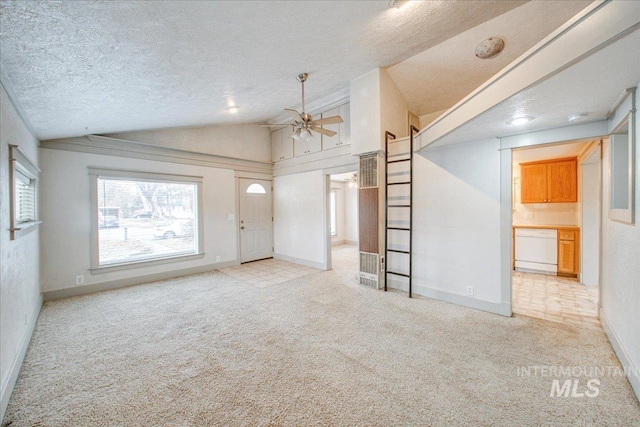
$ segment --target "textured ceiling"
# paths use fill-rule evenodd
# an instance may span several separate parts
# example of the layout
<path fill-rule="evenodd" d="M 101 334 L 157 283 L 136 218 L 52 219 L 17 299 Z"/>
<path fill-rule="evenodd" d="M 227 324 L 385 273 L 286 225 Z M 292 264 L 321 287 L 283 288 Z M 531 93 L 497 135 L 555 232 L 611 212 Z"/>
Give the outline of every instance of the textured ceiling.
<path fill-rule="evenodd" d="M 0 63 L 26 115 L 41 139 L 157 128 L 235 122 L 260 122 L 278 115 L 284 107 L 298 107 L 300 87 L 294 76 L 305 70 L 311 74 L 306 88 L 309 102 L 349 86 L 349 81 L 377 67 L 391 66 L 524 3 L 520 1 L 438 1 L 412 2 L 401 9 L 389 9 L 387 0 L 373 1 L 116 1 L 1 1 Z M 237 115 L 225 111 L 229 100 L 241 107 Z"/>
<path fill-rule="evenodd" d="M 421 116 L 451 107 L 575 15 L 589 4 L 590 0 L 574 1 L 533 1 L 457 35 L 434 47 L 416 55 L 391 67 L 389 73 L 400 90 L 414 113 Z M 493 36 L 497 36 L 505 40 L 505 49 L 498 55 L 489 59 L 480 59 L 475 56 L 475 48 L 481 41 Z"/>
<path fill-rule="evenodd" d="M 625 89 L 636 86 L 640 80 L 640 30 L 636 30 L 559 73 L 517 94 L 484 113 L 478 116 L 432 144 L 436 146 L 514 135 L 539 130 L 557 128 L 590 121 L 603 120 L 609 110 Z M 512 118 L 526 115 L 534 117 L 528 124 L 518 126 L 505 124 Z M 589 116 L 580 122 L 568 122 L 568 116 L 585 112 Z"/>

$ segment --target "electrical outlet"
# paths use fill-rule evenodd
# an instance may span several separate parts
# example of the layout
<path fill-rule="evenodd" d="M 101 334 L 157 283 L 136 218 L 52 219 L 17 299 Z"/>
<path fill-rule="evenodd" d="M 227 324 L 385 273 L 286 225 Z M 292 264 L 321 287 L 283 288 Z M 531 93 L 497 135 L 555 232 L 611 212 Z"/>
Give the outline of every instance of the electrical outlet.
<path fill-rule="evenodd" d="M 525 212 L 525 219 L 529 219 L 529 220 L 533 219 L 534 215 L 533 212 Z"/>
<path fill-rule="evenodd" d="M 467 295 L 471 295 L 471 297 L 474 293 L 474 291 L 473 286 L 467 286 L 466 289 L 466 293 Z"/>
<path fill-rule="evenodd" d="M 220 262 L 221 261 L 221 257 L 222 256 L 218 255 L 216 257 L 216 262 Z"/>
<path fill-rule="evenodd" d="M 84 275 L 77 275 L 75 279 L 75 284 L 78 285 L 83 285 L 84 283 Z"/>

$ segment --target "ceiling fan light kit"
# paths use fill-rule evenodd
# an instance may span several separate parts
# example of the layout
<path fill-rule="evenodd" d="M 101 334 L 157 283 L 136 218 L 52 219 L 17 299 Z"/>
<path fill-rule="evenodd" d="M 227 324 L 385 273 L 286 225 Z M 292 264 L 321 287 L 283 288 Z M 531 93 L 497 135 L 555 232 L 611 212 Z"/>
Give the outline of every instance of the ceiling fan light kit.
<path fill-rule="evenodd" d="M 336 124 L 343 123 L 343 119 L 339 116 L 335 116 L 324 118 L 317 120 L 313 120 L 312 116 L 305 112 L 305 103 L 304 84 L 308 77 L 308 73 L 302 73 L 297 75 L 297 80 L 301 83 L 302 103 L 302 112 L 300 113 L 292 109 L 284 109 L 294 119 L 294 123 L 272 124 L 264 126 L 292 126 L 292 132 L 290 137 L 297 141 L 302 140 L 308 141 L 314 138 L 312 131 L 331 137 L 337 133 L 327 129 L 322 129 L 322 125 Z"/>

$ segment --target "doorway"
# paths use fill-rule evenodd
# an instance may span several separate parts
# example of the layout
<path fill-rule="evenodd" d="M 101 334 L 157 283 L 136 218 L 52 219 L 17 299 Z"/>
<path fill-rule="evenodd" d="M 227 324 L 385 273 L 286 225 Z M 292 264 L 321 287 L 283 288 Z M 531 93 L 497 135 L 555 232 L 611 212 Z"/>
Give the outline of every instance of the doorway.
<path fill-rule="evenodd" d="M 600 141 L 586 140 L 536 146 L 512 150 L 512 233 L 513 241 L 512 264 L 512 309 L 513 313 L 564 323 L 599 329 L 599 285 L 601 185 Z"/>
<path fill-rule="evenodd" d="M 238 192 L 239 208 L 240 250 L 241 263 L 273 257 L 273 224 L 272 193 L 272 181 L 241 178 L 239 179 Z"/>
<path fill-rule="evenodd" d="M 358 266 L 358 196 L 357 173 L 355 170 L 338 174 L 329 175 L 329 230 L 331 246 L 331 268 L 349 271 L 357 274 Z"/>

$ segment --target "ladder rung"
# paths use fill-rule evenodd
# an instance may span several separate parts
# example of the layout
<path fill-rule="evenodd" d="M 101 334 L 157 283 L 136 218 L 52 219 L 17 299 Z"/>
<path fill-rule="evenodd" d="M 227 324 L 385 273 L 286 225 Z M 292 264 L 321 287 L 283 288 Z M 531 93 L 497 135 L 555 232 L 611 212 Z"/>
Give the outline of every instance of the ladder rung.
<path fill-rule="evenodd" d="M 388 274 L 392 274 L 405 277 L 410 278 L 410 275 L 402 273 L 395 272 L 391 271 L 387 271 Z"/>
<path fill-rule="evenodd" d="M 401 159 L 399 160 L 392 160 L 387 162 L 388 164 L 395 163 L 411 161 L 411 159 Z"/>
<path fill-rule="evenodd" d="M 409 228 L 392 227 L 391 227 L 387 227 L 387 230 L 396 230 L 411 231 L 411 229 Z"/>
<path fill-rule="evenodd" d="M 387 185 L 402 185 L 411 184 L 411 182 L 396 182 L 392 183 L 387 183 Z"/>
<path fill-rule="evenodd" d="M 400 253 L 405 254 L 410 254 L 410 252 L 408 251 L 399 250 L 391 249 L 387 249 L 388 252 Z"/>
<path fill-rule="evenodd" d="M 388 205 L 389 208 L 395 207 L 408 208 L 412 206 L 410 205 Z"/>

